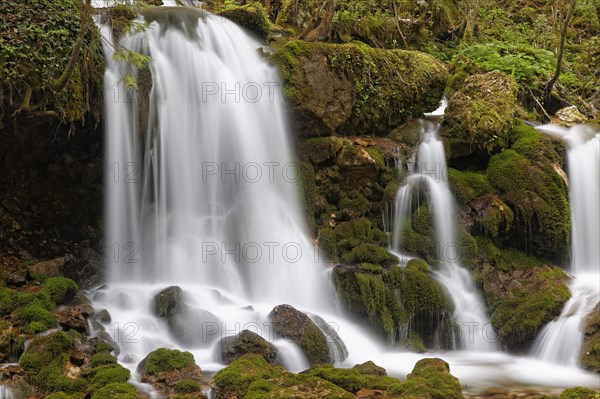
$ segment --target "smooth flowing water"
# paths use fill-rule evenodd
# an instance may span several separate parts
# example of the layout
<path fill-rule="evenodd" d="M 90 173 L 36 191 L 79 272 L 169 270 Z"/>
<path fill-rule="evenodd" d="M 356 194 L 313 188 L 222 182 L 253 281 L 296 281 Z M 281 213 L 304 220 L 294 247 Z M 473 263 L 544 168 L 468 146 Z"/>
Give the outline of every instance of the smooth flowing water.
<path fill-rule="evenodd" d="M 572 237 L 571 271 L 574 276 L 570 286 L 571 297 L 557 318 L 544 327 L 538 338 L 537 343 L 532 349 L 532 354 L 542 360 L 570 366 L 576 366 L 583 341 L 583 324 L 586 318 L 600 301 L 600 135 L 587 126 L 578 126 L 568 129 L 553 125 L 545 125 L 537 128 L 541 131 L 561 139 L 567 144 L 567 161 L 569 181 Z"/>
<path fill-rule="evenodd" d="M 459 326 L 459 337 L 455 338 L 458 348 L 470 351 L 492 351 L 496 349 L 497 338 L 491 326 L 483 300 L 479 294 L 468 271 L 459 264 L 460 245 L 456 239 L 455 209 L 453 196 L 448 184 L 446 160 L 442 141 L 438 137 L 439 121 L 420 120 L 422 140 L 419 146 L 414 170 L 407 178 L 405 184 L 398 190 L 394 220 L 393 249 L 397 252 L 403 252 L 402 245 L 403 228 L 410 220 L 413 209 L 413 198 L 419 195 L 419 191 L 424 185 L 432 215 L 438 255 L 441 263 L 434 276 L 446 289 L 455 304 L 454 316 Z M 444 110 L 435 112 L 437 117 Z"/>
<path fill-rule="evenodd" d="M 578 385 L 593 385 L 593 377 L 576 369 L 566 369 L 499 353 L 467 352 L 417 354 L 393 350 L 343 313 L 331 282 L 331 269 L 321 262 L 307 235 L 297 187 L 298 174 L 288 140 L 285 113 L 276 70 L 259 55 L 260 43 L 230 21 L 189 8 L 165 7 L 152 13 L 152 23 L 144 30 L 123 38 L 117 47 L 120 59 L 128 58 L 124 48 L 148 55 L 152 85 L 148 102 L 122 84 L 135 78 L 142 92 L 149 74 L 137 71 L 129 63 L 114 60 L 115 49 L 108 28 L 102 28 L 108 65 L 105 77 L 106 177 L 106 249 L 108 284 L 90 293 L 96 309 L 107 308 L 113 319 L 104 326 L 120 346 L 119 361 L 131 370 L 152 350 L 162 347 L 190 350 L 204 371 L 215 371 L 224 366 L 214 348 L 219 338 L 247 329 L 257 332 L 277 346 L 282 363 L 292 372 L 307 368 L 309 363 L 296 345 L 273 336 L 268 315 L 273 307 L 286 302 L 309 314 L 318 324 L 329 323 L 346 345 L 331 345 L 338 366 L 349 366 L 371 360 L 387 368 L 390 374 L 404 378 L 420 357 L 443 356 L 451 365 L 453 374 L 470 386 L 535 384 L 561 386 L 575 381 Z M 153 295 L 175 284 L 184 291 L 185 315 L 169 323 L 155 315 Z M 452 261 L 448 270 L 438 272 L 441 282 L 448 272 L 457 292 L 470 292 L 469 279 L 454 278 L 463 270 Z M 453 242 L 449 204 L 435 223 L 446 226 L 440 234 L 441 242 Z M 477 309 L 463 312 L 465 321 L 486 323 Z M 465 309 L 471 309 L 476 296 L 465 300 Z M 436 186 L 444 200 L 450 193 Z M 462 307 L 460 296 L 454 300 Z"/>

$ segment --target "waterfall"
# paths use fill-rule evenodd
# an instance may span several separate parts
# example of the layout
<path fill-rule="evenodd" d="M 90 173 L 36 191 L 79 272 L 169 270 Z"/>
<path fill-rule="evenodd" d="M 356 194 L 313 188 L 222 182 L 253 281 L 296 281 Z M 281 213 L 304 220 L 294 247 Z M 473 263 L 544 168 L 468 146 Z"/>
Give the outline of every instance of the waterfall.
<path fill-rule="evenodd" d="M 417 165 L 407 178 L 405 184 L 399 188 L 396 199 L 393 239 L 393 250 L 402 254 L 402 235 L 404 226 L 409 223 L 412 212 L 412 201 L 421 185 L 425 186 L 428 192 L 429 204 L 432 214 L 438 255 L 441 265 L 434 275 L 438 282 L 444 286 L 455 304 L 454 316 L 459 325 L 459 348 L 471 351 L 491 351 L 496 349 L 496 337 L 493 331 L 483 302 L 468 271 L 461 266 L 459 260 L 460 246 L 456 239 L 456 232 L 454 199 L 448 184 L 446 160 L 443 145 L 438 136 L 439 122 L 422 120 L 420 124 L 422 131 L 422 140 L 418 148 Z M 441 113 L 436 110 L 436 116 Z"/>
<path fill-rule="evenodd" d="M 0 398 L 5 399 L 14 399 L 15 397 L 15 395 L 12 389 L 8 385 L 0 384 Z"/>
<path fill-rule="evenodd" d="M 571 366 L 577 366 L 583 339 L 583 322 L 600 301 L 600 144 L 600 134 L 595 133 L 590 127 L 578 126 L 568 129 L 553 125 L 545 125 L 538 128 L 543 132 L 560 138 L 567 144 L 567 161 L 569 181 L 572 235 L 571 271 L 574 276 L 570 286 L 571 297 L 557 318 L 544 327 L 532 349 L 533 356 L 545 361 Z"/>
<path fill-rule="evenodd" d="M 274 306 L 285 303 L 304 309 L 334 310 L 335 300 L 326 269 L 309 239 L 297 189 L 299 170 L 292 156 L 286 130 L 286 120 L 277 71 L 265 61 L 257 51 L 261 44 L 233 23 L 193 8 L 164 7 L 153 12 L 153 22 L 145 29 L 122 39 L 117 49 L 106 44 L 108 66 L 105 77 L 106 108 L 106 232 L 108 288 L 94 294 L 95 305 L 109 308 L 114 322 L 111 333 L 123 348 L 122 357 L 139 361 L 150 351 L 160 346 L 196 348 L 203 363 L 214 363 L 211 345 L 221 336 L 234 334 L 247 327 L 271 340 L 267 315 Z M 187 330 L 174 335 L 152 312 L 153 296 L 162 289 L 174 285 L 183 288 L 186 315 L 176 328 Z M 293 369 L 306 366 L 301 353 L 284 342 L 278 342 L 285 362 Z M 150 74 L 120 60 L 127 57 L 114 52 L 127 53 L 132 51 L 150 56 Z M 148 79 L 149 75 L 152 83 L 148 102 L 123 86 L 123 82 L 136 78 L 140 93 Z M 109 28 L 103 28 L 104 37 L 110 36 Z"/>

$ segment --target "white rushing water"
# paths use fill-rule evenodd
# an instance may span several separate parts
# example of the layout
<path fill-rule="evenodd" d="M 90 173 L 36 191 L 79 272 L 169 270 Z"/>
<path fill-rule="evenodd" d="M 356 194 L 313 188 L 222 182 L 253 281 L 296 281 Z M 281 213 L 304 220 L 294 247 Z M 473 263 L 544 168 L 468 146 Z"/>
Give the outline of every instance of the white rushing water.
<path fill-rule="evenodd" d="M 456 340 L 459 348 L 471 351 L 492 351 L 497 349 L 497 338 L 491 326 L 483 300 L 478 292 L 468 271 L 460 265 L 459 256 L 461 248 L 456 238 L 455 208 L 453 196 L 448 184 L 446 160 L 442 141 L 438 137 L 439 121 L 434 121 L 420 120 L 422 140 L 419 146 L 414 170 L 408 177 L 397 193 L 396 208 L 394 219 L 393 248 L 396 252 L 403 252 L 401 245 L 403 229 L 406 223 L 409 223 L 413 208 L 412 200 L 422 186 L 426 187 L 430 209 L 433 216 L 433 224 L 438 254 L 441 264 L 435 273 L 435 277 L 446 289 L 455 304 L 454 316 L 459 326 L 459 336 Z M 443 110 L 434 112 L 436 116 L 443 114 Z"/>
<path fill-rule="evenodd" d="M 296 345 L 273 336 L 268 316 L 273 307 L 286 302 L 309 314 L 316 321 L 318 316 L 336 330 L 347 348 L 348 358 L 340 345 L 331 345 L 341 367 L 372 360 L 388 369 L 389 374 L 404 378 L 420 357 L 443 356 L 451 365 L 453 374 L 471 386 L 514 384 L 564 385 L 575 381 L 579 385 L 593 385 L 593 377 L 576 369 L 567 369 L 497 353 L 467 352 L 415 354 L 393 350 L 340 311 L 328 267 L 321 262 L 308 237 L 297 189 L 298 176 L 288 141 L 285 113 L 276 70 L 259 56 L 260 43 L 231 22 L 193 9 L 166 7 L 147 29 L 122 39 L 120 46 L 149 55 L 153 83 L 149 105 L 122 87 L 126 76 L 138 74 L 129 64 L 113 61 L 114 46 L 105 45 L 108 65 L 105 76 L 106 180 L 106 228 L 108 285 L 90 293 L 96 309 L 107 308 L 113 320 L 104 326 L 120 347 L 119 361 L 132 371 L 149 352 L 160 347 L 190 350 L 203 371 L 214 371 L 223 367 L 214 346 L 220 337 L 234 335 L 244 329 L 255 331 L 277 346 L 282 363 L 291 371 L 304 370 L 309 363 Z M 185 317 L 173 321 L 172 329 L 153 312 L 153 296 L 173 284 L 184 290 Z M 470 279 L 454 278 L 463 268 L 450 270 L 458 308 L 463 306 L 459 296 L 471 291 Z M 465 321 L 484 321 L 472 307 L 473 300 L 465 296 Z M 452 230 L 444 230 L 442 241 L 452 242 Z M 437 276 L 442 282 L 447 272 L 441 270 Z M 443 219 L 451 218 L 448 210 L 442 211 Z M 103 34 L 110 41 L 109 30 L 103 27 Z M 137 76 L 141 86 L 144 78 Z"/>
<path fill-rule="evenodd" d="M 553 125 L 545 125 L 537 128 L 541 131 L 562 139 L 567 144 L 567 161 L 569 181 L 572 231 L 571 270 L 574 276 L 570 286 L 571 297 L 557 318 L 543 328 L 531 353 L 540 360 L 571 366 L 577 365 L 583 339 L 583 324 L 586 318 L 600 301 L 600 135 L 587 126 L 578 126 L 568 129 Z"/>

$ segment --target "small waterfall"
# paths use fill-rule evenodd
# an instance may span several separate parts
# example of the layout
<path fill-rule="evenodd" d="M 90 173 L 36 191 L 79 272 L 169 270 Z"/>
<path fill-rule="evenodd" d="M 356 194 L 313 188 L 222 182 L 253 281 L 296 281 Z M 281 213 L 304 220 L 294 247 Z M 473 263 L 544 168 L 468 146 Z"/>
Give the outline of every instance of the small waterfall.
<path fill-rule="evenodd" d="M 14 399 L 16 396 L 13 391 L 12 388 L 6 385 L 2 384 L 0 384 L 0 398 L 3 399 Z"/>
<path fill-rule="evenodd" d="M 447 179 L 447 168 L 443 144 L 438 136 L 439 122 L 423 120 L 421 124 L 422 130 L 422 140 L 417 152 L 417 164 L 413 172 L 407 177 L 406 182 L 398 191 L 394 221 L 393 250 L 402 254 L 402 232 L 412 213 L 412 202 L 419 188 L 423 185 L 427 188 L 430 207 L 434 218 L 433 223 L 436 237 L 438 256 L 442 264 L 435 273 L 435 277 L 447 290 L 455 304 L 455 312 L 454 316 L 460 327 L 459 348 L 471 351 L 491 351 L 496 349 L 496 337 L 492 329 L 483 301 L 478 292 L 468 271 L 460 265 L 459 256 L 460 247 L 457 243 L 455 231 L 456 227 L 454 201 Z"/>
<path fill-rule="evenodd" d="M 545 125 L 537 128 L 541 131 L 561 139 L 567 144 L 567 159 L 570 194 L 572 237 L 571 271 L 574 277 L 570 287 L 571 297 L 558 317 L 543 328 L 532 350 L 532 355 L 545 361 L 571 366 L 577 366 L 583 339 L 583 322 L 600 301 L 600 138 L 600 134 L 594 132 L 590 127 L 578 126 L 568 129 L 553 125 Z"/>

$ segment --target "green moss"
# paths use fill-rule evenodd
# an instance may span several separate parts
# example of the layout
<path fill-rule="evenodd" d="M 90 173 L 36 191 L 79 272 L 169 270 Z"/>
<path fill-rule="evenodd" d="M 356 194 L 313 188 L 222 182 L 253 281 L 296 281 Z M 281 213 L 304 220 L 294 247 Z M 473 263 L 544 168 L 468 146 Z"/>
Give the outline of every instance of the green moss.
<path fill-rule="evenodd" d="M 131 27 L 132 21 L 137 18 L 137 13 L 133 7 L 126 5 L 122 4 L 118 4 L 108 9 L 108 14 L 113 34 L 113 37 L 117 40 L 127 33 Z"/>
<path fill-rule="evenodd" d="M 267 363 L 261 355 L 247 354 L 238 358 L 227 367 L 221 370 L 215 374 L 214 379 L 215 386 L 220 397 L 230 397 L 234 395 L 242 399 L 246 394 L 250 385 L 256 380 L 267 379 L 281 375 L 284 372 L 282 368 L 273 366 Z"/>
<path fill-rule="evenodd" d="M 450 188 L 461 204 L 465 205 L 477 198 L 487 194 L 492 194 L 496 191 L 494 189 L 487 179 L 485 173 L 481 173 L 465 171 L 461 171 L 452 168 L 448 168 L 448 176 Z"/>
<path fill-rule="evenodd" d="M 525 247 L 529 243 L 529 247 L 534 246 L 535 253 L 543 254 L 550 258 L 559 257 L 567 248 L 570 236 L 570 212 L 566 185 L 547 157 L 541 158 L 535 163 L 531 155 L 524 155 L 511 148 L 493 156 L 490 160 L 487 171 L 488 178 L 491 183 L 501 194 L 501 198 L 515 210 L 515 222 L 519 236 Z M 521 142 L 527 138 L 519 138 L 516 144 Z M 537 234 L 530 234 L 533 230 Z"/>
<path fill-rule="evenodd" d="M 323 333 L 315 324 L 308 326 L 305 330 L 299 343 L 298 344 L 306 356 L 310 364 L 315 364 L 326 363 L 330 361 L 327 340 Z"/>
<path fill-rule="evenodd" d="M 162 348 L 159 348 L 148 355 L 146 366 L 146 372 L 151 375 L 156 375 L 165 372 L 182 369 L 196 363 L 194 357 L 190 352 L 183 352 L 178 350 L 174 350 Z"/>
<path fill-rule="evenodd" d="M 17 316 L 24 325 L 23 332 L 30 333 L 35 333 L 44 331 L 57 326 L 57 320 L 53 313 L 35 303 L 25 307 L 17 311 Z"/>
<path fill-rule="evenodd" d="M 447 363 L 440 359 L 423 359 L 417 362 L 413 370 L 402 384 L 390 388 L 388 394 L 406 397 L 440 399 L 463 399 L 462 388 L 457 378 L 451 375 L 449 367 Z"/>
<path fill-rule="evenodd" d="M 401 382 L 394 378 L 385 376 L 364 374 L 356 369 L 335 368 L 332 366 L 315 368 L 308 371 L 309 375 L 321 378 L 338 386 L 351 393 L 355 393 L 361 389 L 374 389 L 385 390 L 394 385 Z"/>
<path fill-rule="evenodd" d="M 366 150 L 369 154 L 375 161 L 376 162 L 376 166 L 380 169 L 384 169 L 385 167 L 385 158 L 383 152 L 377 147 L 371 146 L 366 148 Z"/>
<path fill-rule="evenodd" d="M 21 357 L 19 363 L 24 370 L 27 382 L 44 392 L 57 392 L 61 391 L 67 393 L 81 392 L 85 390 L 87 385 L 86 381 L 80 378 L 72 379 L 68 377 L 64 374 L 64 367 L 69 358 L 69 355 L 73 347 L 73 340 L 67 333 L 61 332 L 57 332 L 46 336 L 42 336 L 34 338 L 27 350 Z"/>
<path fill-rule="evenodd" d="M 364 131 L 384 133 L 391 127 L 398 125 L 412 115 L 416 116 L 436 108 L 442 95 L 447 78 L 447 73 L 443 65 L 433 58 L 423 53 L 397 50 L 391 51 L 371 48 L 363 45 L 351 44 L 339 45 L 293 41 L 280 46 L 273 55 L 273 59 L 279 67 L 284 85 L 284 93 L 290 102 L 301 108 L 315 99 L 307 81 L 306 65 L 314 60 L 322 60 L 324 56 L 328 62 L 328 68 L 342 81 L 350 82 L 353 88 L 349 101 L 353 104 L 350 118 L 343 126 L 335 127 L 339 134 L 358 134 Z"/>
<path fill-rule="evenodd" d="M 341 259 L 348 264 L 355 264 L 364 262 L 374 264 L 378 264 L 384 267 L 392 266 L 399 263 L 399 259 L 395 255 L 391 254 L 384 248 L 373 244 L 360 244 L 352 249 L 352 251 L 346 256 Z"/>
<path fill-rule="evenodd" d="M 116 364 L 118 362 L 117 361 L 116 357 L 112 355 L 108 352 L 97 352 L 92 356 L 91 361 L 91 366 L 94 367 L 98 367 L 100 366 Z"/>
<path fill-rule="evenodd" d="M 47 399 L 79 399 L 81 394 L 82 393 L 69 394 L 62 392 L 57 392 L 49 395 L 44 398 Z"/>
<path fill-rule="evenodd" d="M 200 392 L 201 388 L 200 384 L 197 381 L 189 379 L 184 379 L 177 382 L 174 387 L 174 391 L 178 393 L 185 393 Z"/>
<path fill-rule="evenodd" d="M 580 387 L 576 387 L 574 388 L 570 388 L 562 392 L 558 399 L 600 399 L 600 392 L 588 388 Z"/>
<path fill-rule="evenodd" d="M 497 70 L 486 74 L 476 75 L 467 78 L 464 86 L 451 97 L 447 107 L 443 122 L 446 128 L 445 135 L 450 158 L 469 156 L 479 149 L 490 153 L 495 152 L 506 146 L 513 123 L 513 116 L 516 103 L 516 85 L 513 79 Z"/>
<path fill-rule="evenodd" d="M 111 383 L 99 389 L 92 394 L 91 399 L 134 399 L 138 398 L 138 394 L 134 386 L 126 383 Z"/>
<path fill-rule="evenodd" d="M 341 211 L 345 211 L 355 217 L 365 216 L 371 207 L 371 203 L 363 195 L 359 195 L 354 198 L 349 198 L 345 197 L 340 200 L 338 207 Z"/>
<path fill-rule="evenodd" d="M 315 165 L 331 159 L 340 151 L 344 143 L 344 139 L 337 137 L 316 137 L 305 140 L 300 143 L 300 151 L 299 151 L 301 159 L 305 161 L 309 161 Z"/>
<path fill-rule="evenodd" d="M 421 318 L 426 318 L 444 312 L 453 310 L 453 305 L 451 300 L 443 287 L 429 275 L 429 265 L 423 260 L 414 259 L 407 263 L 405 270 L 404 278 L 401 285 L 402 294 L 401 299 L 407 311 Z"/>
<path fill-rule="evenodd" d="M 262 4 L 258 2 L 254 2 L 240 6 L 233 6 L 227 7 L 222 11 L 218 12 L 218 15 L 227 18 L 256 34 L 263 40 L 267 40 L 271 30 L 271 24 Z"/>
<path fill-rule="evenodd" d="M 16 306 L 16 300 L 17 294 L 14 290 L 7 288 L 0 288 L 0 314 L 3 316 L 7 315 L 11 313 L 15 310 Z"/>
<path fill-rule="evenodd" d="M 412 217 L 412 226 L 415 232 L 421 235 L 427 236 L 431 236 L 433 232 L 431 214 L 428 205 L 421 205 L 414 213 Z"/>
<path fill-rule="evenodd" d="M 57 305 L 62 304 L 74 298 L 77 293 L 79 289 L 76 283 L 72 280 L 68 278 L 62 277 L 51 277 L 46 280 L 44 284 L 44 288 L 48 293 L 50 295 L 50 299 Z"/>
<path fill-rule="evenodd" d="M 100 35 L 90 15 L 85 21 L 81 21 L 83 2 L 74 0 L 57 1 L 42 0 L 34 2 L 0 2 L 0 25 L 4 28 L 0 40 L 0 89 L 3 106 L 0 115 L 4 112 L 11 113 L 18 109 L 30 90 L 31 99 L 28 105 L 39 111 L 52 111 L 60 118 L 68 121 L 83 120 L 87 112 L 92 112 L 98 116 L 102 106 L 102 82 L 104 62 Z M 86 24 L 88 31 L 71 77 L 62 90 L 57 90 L 56 82 L 66 69 L 82 23 Z"/>
<path fill-rule="evenodd" d="M 336 236 L 334 230 L 328 227 L 325 227 L 319 230 L 318 240 L 319 244 L 319 248 L 326 259 L 331 262 L 337 262 L 338 258 L 337 251 Z"/>
<path fill-rule="evenodd" d="M 525 270 L 534 267 L 540 266 L 544 263 L 535 257 L 524 253 L 513 248 L 507 248 L 499 249 L 489 238 L 477 237 L 476 239 L 478 252 L 478 256 L 484 258 L 486 262 L 492 265 L 496 269 L 504 272 L 509 273 L 515 270 Z"/>
<path fill-rule="evenodd" d="M 282 399 L 287 398 L 310 399 L 350 399 L 356 396 L 329 382 L 319 378 L 303 374 L 299 375 L 288 373 L 284 373 L 280 376 L 268 379 L 258 379 L 251 384 L 245 397 L 247 399 Z"/>
<path fill-rule="evenodd" d="M 114 349 L 110 343 L 104 341 L 100 341 L 96 344 L 95 348 L 95 352 L 97 353 L 101 352 L 105 352 L 109 353 L 113 351 Z"/>
<path fill-rule="evenodd" d="M 90 376 L 91 378 L 91 384 L 90 388 L 93 392 L 103 387 L 113 383 L 127 383 L 131 375 L 129 370 L 118 364 L 110 364 L 97 367 L 91 370 Z"/>

